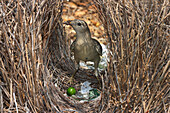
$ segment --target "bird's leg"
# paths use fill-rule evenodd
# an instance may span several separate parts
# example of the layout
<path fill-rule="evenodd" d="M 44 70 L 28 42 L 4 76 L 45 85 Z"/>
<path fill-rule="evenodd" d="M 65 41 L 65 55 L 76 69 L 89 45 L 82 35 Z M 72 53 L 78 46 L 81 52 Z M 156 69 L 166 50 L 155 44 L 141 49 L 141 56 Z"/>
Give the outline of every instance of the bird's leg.
<path fill-rule="evenodd" d="M 76 68 L 74 72 L 71 77 L 67 83 L 72 84 L 73 80 L 74 77 L 77 72 L 78 72 L 79 68 L 79 61 L 76 66 Z"/>
<path fill-rule="evenodd" d="M 99 83 L 99 87 L 101 87 L 101 83 L 99 78 L 98 75 L 99 75 L 98 70 L 99 69 L 95 68 L 95 75 Z"/>
<path fill-rule="evenodd" d="M 95 68 L 95 75 L 98 81 L 99 81 L 98 74 L 98 70 L 99 69 Z"/>
<path fill-rule="evenodd" d="M 100 81 L 98 77 L 99 73 L 98 72 L 98 67 L 100 59 L 98 61 L 97 59 L 94 63 L 95 71 L 95 75 L 99 83 L 99 84 L 101 88 L 101 84 Z"/>

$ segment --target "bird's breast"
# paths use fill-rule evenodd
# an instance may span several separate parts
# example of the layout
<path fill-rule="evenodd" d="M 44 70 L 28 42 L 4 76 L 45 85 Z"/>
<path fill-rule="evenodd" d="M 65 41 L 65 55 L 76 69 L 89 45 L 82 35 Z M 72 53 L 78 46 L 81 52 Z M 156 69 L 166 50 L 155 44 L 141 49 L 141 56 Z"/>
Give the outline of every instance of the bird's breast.
<path fill-rule="evenodd" d="M 76 43 L 75 48 L 74 54 L 75 58 L 77 58 L 84 61 L 90 61 L 94 60 L 97 55 L 97 53 L 95 49 L 93 44 L 89 43 L 82 42 L 84 43 Z"/>

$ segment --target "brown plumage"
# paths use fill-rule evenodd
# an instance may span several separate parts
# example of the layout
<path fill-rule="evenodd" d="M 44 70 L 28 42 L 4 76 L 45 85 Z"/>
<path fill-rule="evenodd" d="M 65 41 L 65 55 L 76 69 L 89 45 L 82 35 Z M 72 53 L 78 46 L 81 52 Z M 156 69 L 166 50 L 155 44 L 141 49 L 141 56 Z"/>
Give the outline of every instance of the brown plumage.
<path fill-rule="evenodd" d="M 102 48 L 99 42 L 91 37 L 91 35 L 90 31 L 86 22 L 82 20 L 74 19 L 76 20 L 70 20 L 66 22 L 64 22 L 64 24 L 69 25 L 71 25 L 76 32 L 76 40 L 72 43 L 70 49 L 72 50 L 70 51 L 74 53 L 74 58 L 77 64 L 76 67 L 76 69 L 69 82 L 71 83 L 74 76 L 78 70 L 79 68 L 79 64 L 80 60 L 85 61 L 83 62 L 90 61 L 94 62 L 95 72 L 95 74 L 98 80 L 98 71 L 97 69 L 100 61 L 100 57 L 102 54 Z"/>

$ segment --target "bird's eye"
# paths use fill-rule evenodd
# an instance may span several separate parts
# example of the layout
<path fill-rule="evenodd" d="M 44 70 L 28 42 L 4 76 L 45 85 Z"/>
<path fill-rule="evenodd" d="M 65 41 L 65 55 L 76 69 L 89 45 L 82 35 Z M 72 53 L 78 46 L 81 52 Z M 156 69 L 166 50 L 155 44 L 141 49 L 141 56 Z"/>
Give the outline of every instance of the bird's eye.
<path fill-rule="evenodd" d="M 81 23 L 76 24 L 79 26 L 81 26 Z"/>

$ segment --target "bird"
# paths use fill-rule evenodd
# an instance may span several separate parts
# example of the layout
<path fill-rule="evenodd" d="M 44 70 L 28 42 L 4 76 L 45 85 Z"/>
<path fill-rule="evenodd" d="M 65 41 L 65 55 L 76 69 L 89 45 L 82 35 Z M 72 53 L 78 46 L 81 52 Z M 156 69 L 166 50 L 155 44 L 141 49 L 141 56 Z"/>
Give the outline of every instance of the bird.
<path fill-rule="evenodd" d="M 69 25 L 71 25 L 74 30 L 75 30 L 76 34 L 76 38 L 70 46 L 70 50 L 74 55 L 74 59 L 76 62 L 76 68 L 69 81 L 67 82 L 71 84 L 72 84 L 73 79 L 75 74 L 76 74 L 79 69 L 80 65 L 80 61 L 84 61 L 86 63 L 88 61 L 94 62 L 94 66 L 95 70 L 94 72 L 96 77 L 100 84 L 100 82 L 98 76 L 98 68 L 100 60 L 100 56 L 102 56 L 102 47 L 99 42 L 91 37 L 91 33 L 89 28 L 87 24 L 84 20 L 75 19 L 73 20 L 69 20 L 65 22 L 64 23 L 64 24 Z"/>

